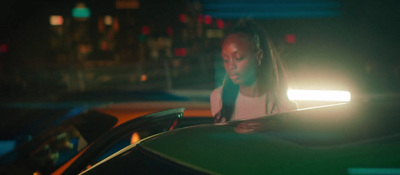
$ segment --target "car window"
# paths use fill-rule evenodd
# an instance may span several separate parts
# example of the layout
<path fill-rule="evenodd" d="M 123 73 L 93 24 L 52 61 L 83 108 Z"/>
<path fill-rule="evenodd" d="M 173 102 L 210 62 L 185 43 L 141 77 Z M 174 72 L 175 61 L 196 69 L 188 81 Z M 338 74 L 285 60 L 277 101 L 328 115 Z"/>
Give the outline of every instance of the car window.
<path fill-rule="evenodd" d="M 115 117 L 94 111 L 89 111 L 83 113 L 68 120 L 43 132 L 28 142 L 1 158 L 3 159 L 12 161 L 3 163 L 6 164 L 11 164 L 44 174 L 49 174 L 62 165 L 92 142 L 98 137 L 111 128 L 116 124 L 117 120 Z"/>
<path fill-rule="evenodd" d="M 68 174 L 76 174 L 84 170 L 107 157 L 127 146 L 138 141 L 139 140 L 155 134 L 170 130 L 177 127 L 173 124 L 182 119 L 181 118 L 184 110 L 184 108 L 178 108 L 149 114 L 129 121 L 111 130 L 97 140 L 63 173 Z"/>
<path fill-rule="evenodd" d="M 37 149 L 32 152 L 29 158 L 29 162 L 36 165 L 43 172 L 50 167 L 58 166 L 61 165 L 72 157 L 88 145 L 88 142 L 84 139 L 79 131 L 74 125 L 69 125 L 59 129 L 48 139 L 43 142 Z"/>
<path fill-rule="evenodd" d="M 110 115 L 95 111 L 89 111 L 87 112 L 82 114 L 78 116 L 73 118 L 73 120 L 72 120 L 74 124 L 81 133 L 84 138 L 90 143 L 94 141 L 96 139 L 101 135 L 110 129 L 117 123 L 118 119 Z"/>
<path fill-rule="evenodd" d="M 171 121 L 164 121 L 162 122 L 137 128 L 133 128 L 130 132 L 126 133 L 123 135 L 118 139 L 108 145 L 96 158 L 91 161 L 87 167 L 90 167 L 90 165 L 93 165 L 113 154 L 125 147 L 138 141 L 149 136 L 169 130 L 172 123 Z"/>

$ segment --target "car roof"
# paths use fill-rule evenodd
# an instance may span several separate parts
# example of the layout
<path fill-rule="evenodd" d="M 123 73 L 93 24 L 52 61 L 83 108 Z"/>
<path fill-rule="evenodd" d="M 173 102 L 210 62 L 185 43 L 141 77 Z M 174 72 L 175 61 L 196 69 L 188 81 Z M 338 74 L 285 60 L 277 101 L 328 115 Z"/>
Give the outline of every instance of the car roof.
<path fill-rule="evenodd" d="M 310 166 L 322 159 L 329 163 L 334 163 L 338 160 L 343 161 L 334 165 L 349 168 L 348 165 L 379 166 L 385 166 L 399 164 L 400 160 L 392 155 L 400 155 L 398 144 L 389 144 L 394 140 L 400 140 L 399 115 L 398 103 L 381 103 L 379 104 L 355 104 L 335 105 L 328 107 L 304 110 L 263 117 L 253 120 L 229 122 L 224 124 L 204 125 L 180 129 L 151 137 L 140 142 L 137 146 L 172 161 L 201 171 L 225 174 L 234 174 L 238 172 L 256 173 L 287 172 L 296 173 L 297 168 L 311 173 L 316 166 Z M 361 160 L 368 160 L 373 158 L 376 164 L 360 163 Z M 288 167 L 290 170 L 282 170 L 283 166 Z M 337 160 L 338 155 L 344 157 Z M 376 151 L 380 154 L 370 154 Z M 320 166 L 327 166 L 319 162 Z M 350 156 L 354 154 L 358 156 Z"/>
<path fill-rule="evenodd" d="M 183 117 L 212 117 L 210 109 L 210 105 L 209 102 L 199 101 L 143 101 L 141 102 L 130 102 L 110 104 L 97 107 L 92 109 L 110 115 L 111 115 L 117 118 L 118 120 L 117 126 L 127 121 L 147 114 L 170 109 L 183 107 L 185 110 Z"/>
<path fill-rule="evenodd" d="M 97 107 L 94 109 L 99 109 L 99 110 L 103 109 L 120 110 L 130 110 L 145 109 L 164 108 L 169 109 L 173 108 L 184 107 L 188 109 L 209 109 L 210 105 L 210 103 L 209 102 L 199 101 L 141 101 L 139 102 L 129 102 L 119 103 L 109 104 L 102 106 Z"/>

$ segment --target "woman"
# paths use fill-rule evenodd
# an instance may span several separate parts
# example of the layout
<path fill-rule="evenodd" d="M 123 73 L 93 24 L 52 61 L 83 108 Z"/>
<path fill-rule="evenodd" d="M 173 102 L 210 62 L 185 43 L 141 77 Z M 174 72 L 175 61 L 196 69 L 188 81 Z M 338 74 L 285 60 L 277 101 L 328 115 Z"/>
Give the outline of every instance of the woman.
<path fill-rule="evenodd" d="M 226 71 L 226 75 L 223 84 L 212 92 L 210 98 L 212 116 L 213 114 L 216 122 L 223 122 L 233 120 L 243 120 L 296 109 L 296 105 L 288 100 L 286 93 L 288 84 L 284 66 L 277 56 L 277 52 L 273 49 L 272 44 L 268 39 L 264 30 L 251 20 L 242 20 L 225 38 L 222 45 L 221 55 L 223 59 L 224 67 Z"/>

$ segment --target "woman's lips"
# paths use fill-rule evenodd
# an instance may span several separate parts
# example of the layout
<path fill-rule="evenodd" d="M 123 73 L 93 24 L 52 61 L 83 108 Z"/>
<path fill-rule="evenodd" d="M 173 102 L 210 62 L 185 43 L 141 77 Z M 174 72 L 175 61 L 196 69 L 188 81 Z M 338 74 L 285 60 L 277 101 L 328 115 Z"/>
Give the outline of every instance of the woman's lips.
<path fill-rule="evenodd" d="M 237 79 L 238 77 L 239 79 L 239 75 L 230 75 L 230 78 L 233 80 Z"/>

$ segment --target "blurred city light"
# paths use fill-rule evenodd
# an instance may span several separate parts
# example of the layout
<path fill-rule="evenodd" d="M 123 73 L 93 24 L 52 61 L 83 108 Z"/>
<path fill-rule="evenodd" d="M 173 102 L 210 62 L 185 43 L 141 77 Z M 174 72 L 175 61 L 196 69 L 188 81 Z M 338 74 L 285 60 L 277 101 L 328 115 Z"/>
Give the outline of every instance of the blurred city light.
<path fill-rule="evenodd" d="M 351 96 L 350 92 L 346 91 L 334 91 L 314 90 L 300 90 L 288 89 L 287 93 L 289 100 L 294 101 L 327 101 L 346 102 L 350 101 L 351 97 Z"/>
<path fill-rule="evenodd" d="M 87 8 L 85 4 L 83 2 L 79 2 L 76 6 L 76 7 L 72 9 L 72 16 L 75 18 L 89 18 L 91 13 L 89 8 Z"/>
<path fill-rule="evenodd" d="M 104 19 L 101 17 L 99 17 L 98 20 L 98 29 L 100 33 L 104 32 L 105 28 L 104 23 Z"/>
<path fill-rule="evenodd" d="M 103 51 L 109 50 L 109 47 L 107 42 L 105 41 L 101 41 L 100 47 L 101 45 L 100 49 L 101 47 L 101 50 L 105 50 Z"/>
<path fill-rule="evenodd" d="M 59 15 L 54 15 L 50 16 L 50 24 L 53 26 L 58 26 L 63 25 L 63 17 Z"/>
<path fill-rule="evenodd" d="M 223 38 L 224 36 L 224 31 L 220 29 L 207 29 L 206 33 L 206 37 L 209 38 Z"/>
<path fill-rule="evenodd" d="M 223 29 L 224 27 L 224 21 L 220 19 L 218 19 L 217 22 L 217 26 L 219 29 Z"/>
<path fill-rule="evenodd" d="M 116 9 L 138 9 L 140 5 L 138 0 L 116 0 Z"/>
<path fill-rule="evenodd" d="M 201 14 L 199 14 L 197 18 L 197 21 L 200 23 L 204 22 L 203 21 L 203 15 Z"/>
<path fill-rule="evenodd" d="M 80 53 L 85 54 L 89 54 L 88 53 L 92 52 L 92 48 L 91 45 L 85 44 L 82 44 L 78 45 L 79 54 Z"/>
<path fill-rule="evenodd" d="M 143 74 L 142 74 L 140 78 L 142 82 L 147 81 L 147 75 Z"/>
<path fill-rule="evenodd" d="M 179 57 L 183 57 L 186 56 L 186 49 L 184 48 L 175 48 L 174 51 L 175 56 Z"/>
<path fill-rule="evenodd" d="M 147 35 L 150 34 L 150 30 L 148 26 L 142 26 L 142 33 L 143 35 Z"/>
<path fill-rule="evenodd" d="M 6 53 L 8 50 L 8 45 L 6 44 L 0 44 L 0 53 Z"/>
<path fill-rule="evenodd" d="M 187 22 L 187 18 L 185 14 L 180 14 L 179 17 L 179 21 L 183 23 Z"/>
<path fill-rule="evenodd" d="M 173 28 L 172 27 L 168 27 L 167 29 L 167 33 L 169 36 L 173 36 Z"/>
<path fill-rule="evenodd" d="M 112 25 L 113 24 L 113 20 L 112 16 L 108 15 L 104 17 L 104 24 L 107 25 Z"/>
<path fill-rule="evenodd" d="M 205 15 L 204 18 L 204 23 L 207 24 L 211 24 L 212 23 L 212 19 L 210 15 Z"/>
<path fill-rule="evenodd" d="M 120 28 L 118 17 L 114 17 L 113 20 L 113 26 L 112 27 L 114 31 L 118 32 Z"/>
<path fill-rule="evenodd" d="M 286 34 L 285 37 L 285 41 L 290 44 L 292 44 L 296 43 L 296 35 L 292 34 Z"/>

